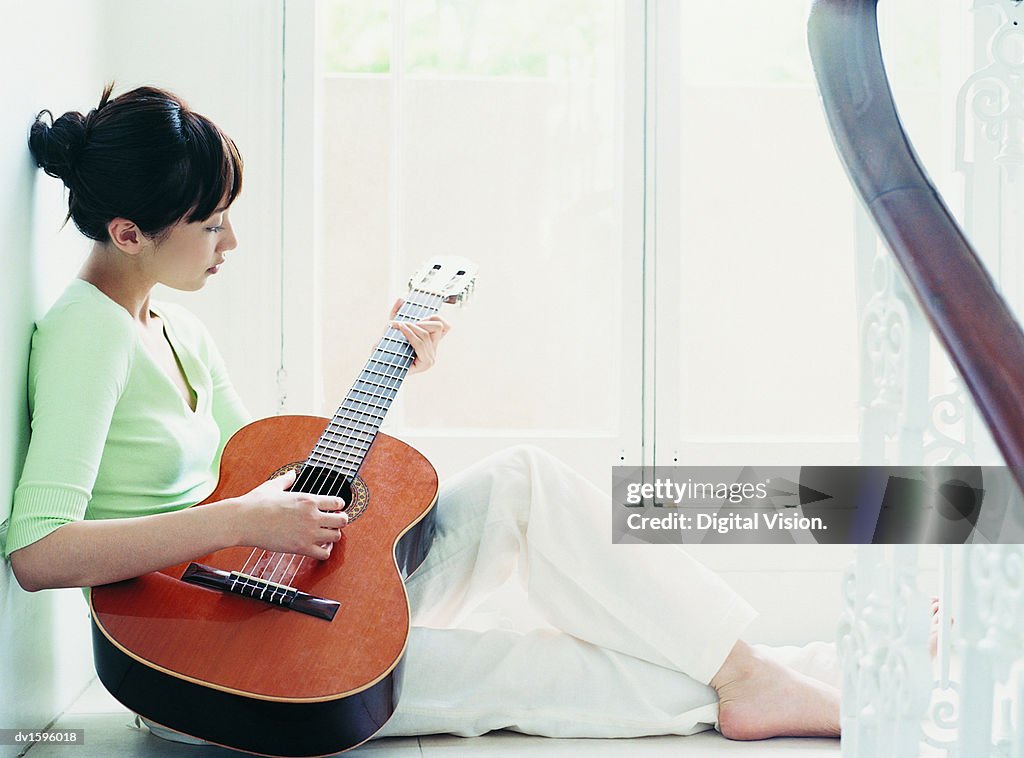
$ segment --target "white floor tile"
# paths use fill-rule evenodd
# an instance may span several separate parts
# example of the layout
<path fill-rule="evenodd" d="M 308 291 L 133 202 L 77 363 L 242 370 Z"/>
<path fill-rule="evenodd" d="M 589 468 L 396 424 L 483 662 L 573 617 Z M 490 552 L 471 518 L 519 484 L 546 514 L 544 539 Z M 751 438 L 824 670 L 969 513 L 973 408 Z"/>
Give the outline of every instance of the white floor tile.
<path fill-rule="evenodd" d="M 67 710 L 65 714 L 109 713 L 125 711 L 124 707 L 107 691 L 99 680 L 94 677 L 90 684 Z"/>
<path fill-rule="evenodd" d="M 481 737 L 463 738 L 447 735 L 435 735 L 418 738 L 393 738 L 368 742 L 348 755 L 384 758 L 500 758 L 523 755 L 560 758 L 617 758 L 622 755 L 631 758 L 716 758 L 727 755 L 737 758 L 838 758 L 839 740 L 781 739 L 748 743 L 732 742 L 712 731 L 688 737 L 667 736 L 620 740 L 574 739 L 557 740 L 505 732 L 496 732 Z M 152 735 L 145 728 L 135 729 L 133 715 L 105 691 L 99 681 L 94 681 L 55 724 L 54 729 L 85 729 L 85 744 L 78 746 L 37 743 L 28 752 L 25 758 L 119 758 L 123 756 L 165 758 L 184 756 L 188 758 L 238 758 L 241 753 L 210 746 L 187 746 L 166 741 Z"/>
<path fill-rule="evenodd" d="M 527 755 L 560 758 L 620 758 L 624 756 L 631 758 L 714 758 L 721 756 L 757 758 L 838 758 L 840 750 L 838 740 L 814 739 L 779 739 L 754 742 L 734 742 L 725 739 L 715 732 L 708 732 L 686 737 L 674 736 L 663 736 L 634 739 L 551 739 L 527 736 L 509 732 L 496 732 L 477 738 L 463 738 L 448 736 L 433 736 L 420 738 L 424 758 L 440 758 L 482 756 L 497 758 L 504 756 Z"/>

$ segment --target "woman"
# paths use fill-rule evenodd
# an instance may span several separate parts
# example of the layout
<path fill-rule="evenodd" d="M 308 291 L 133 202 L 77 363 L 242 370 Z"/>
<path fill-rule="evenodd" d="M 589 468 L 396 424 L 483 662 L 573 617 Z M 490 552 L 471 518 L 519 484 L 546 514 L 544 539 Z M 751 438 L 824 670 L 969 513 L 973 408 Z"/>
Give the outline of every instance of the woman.
<path fill-rule="evenodd" d="M 209 334 L 195 317 L 180 307 L 150 301 L 154 284 L 195 291 L 217 272 L 237 242 L 228 215 L 242 184 L 242 161 L 234 144 L 220 129 L 169 92 L 143 87 L 111 99 L 111 86 L 90 114 L 67 113 L 50 125 L 40 112 L 28 143 L 38 165 L 68 186 L 69 218 L 95 243 L 79 275 L 36 327 L 30 361 L 32 440 L 14 504 L 6 548 L 18 581 L 26 590 L 106 584 L 190 560 L 228 546 L 244 545 L 326 559 L 348 521 L 337 498 L 288 492 L 291 477 L 279 477 L 240 497 L 188 509 L 214 491 L 223 444 L 248 419 Z M 631 736 L 699 731 L 712 724 L 733 739 L 839 734 L 837 690 L 762 657 L 738 637 L 755 613 L 722 582 L 674 546 L 612 545 L 606 534 L 607 496 L 547 454 L 523 446 L 488 458 L 443 485 L 437 505 L 437 538 L 425 562 L 407 584 L 414 622 L 406 659 L 406 682 L 398 712 L 381 734 L 453 733 L 471 735 L 502 727 L 551 736 Z M 438 316 L 398 326 L 418 353 L 413 371 L 430 367 L 448 325 Z"/>

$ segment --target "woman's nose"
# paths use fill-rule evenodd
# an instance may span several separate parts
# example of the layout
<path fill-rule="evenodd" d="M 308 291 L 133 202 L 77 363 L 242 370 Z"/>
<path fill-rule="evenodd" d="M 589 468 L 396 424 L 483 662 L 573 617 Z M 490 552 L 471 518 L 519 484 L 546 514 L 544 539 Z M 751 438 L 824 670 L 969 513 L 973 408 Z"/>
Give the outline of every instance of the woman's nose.
<path fill-rule="evenodd" d="M 226 221 L 224 225 L 225 226 L 224 233 L 221 238 L 220 250 L 225 251 L 234 250 L 237 246 L 237 240 L 232 225 Z"/>

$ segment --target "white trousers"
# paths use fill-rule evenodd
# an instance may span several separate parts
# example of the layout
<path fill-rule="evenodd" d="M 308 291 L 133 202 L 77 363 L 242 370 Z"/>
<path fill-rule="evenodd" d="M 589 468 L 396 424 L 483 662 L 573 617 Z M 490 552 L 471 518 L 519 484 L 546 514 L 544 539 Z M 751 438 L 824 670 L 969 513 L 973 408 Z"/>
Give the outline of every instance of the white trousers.
<path fill-rule="evenodd" d="M 755 613 L 731 588 L 677 545 L 612 545 L 610 495 L 540 449 L 522 446 L 499 452 L 442 484 L 436 509 L 437 535 L 426 560 L 407 583 L 414 625 L 406 652 L 404 684 L 397 712 L 378 736 L 448 733 L 471 736 L 502 728 L 551 737 L 629 737 L 658 734 L 691 734 L 717 723 L 718 697 L 708 684 Z"/>
<path fill-rule="evenodd" d="M 677 545 L 612 545 L 610 496 L 541 449 L 523 446 L 499 452 L 442 484 L 436 509 L 437 535 L 426 560 L 407 583 L 414 624 L 406 651 L 404 681 L 399 708 L 377 737 L 442 733 L 473 736 L 501 728 L 550 737 L 630 737 L 661 734 L 692 734 L 717 724 L 718 700 L 708 683 L 755 613 L 731 588 Z M 832 644 L 814 643 L 802 648 L 762 648 L 762 652 L 820 679 L 835 682 L 838 673 Z M 171 740 L 201 742 L 152 724 L 153 733 Z"/>

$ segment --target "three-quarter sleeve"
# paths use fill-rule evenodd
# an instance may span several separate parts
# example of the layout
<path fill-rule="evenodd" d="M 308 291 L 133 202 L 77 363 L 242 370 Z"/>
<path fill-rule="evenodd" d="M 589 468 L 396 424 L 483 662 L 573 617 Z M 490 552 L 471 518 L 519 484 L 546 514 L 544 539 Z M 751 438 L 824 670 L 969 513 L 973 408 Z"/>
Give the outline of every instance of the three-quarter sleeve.
<path fill-rule="evenodd" d="M 112 309 L 98 315 L 95 309 L 72 303 L 49 314 L 38 326 L 32 339 L 29 367 L 29 398 L 31 414 L 31 436 L 25 464 L 15 493 L 5 548 L 7 555 L 42 538 L 64 524 L 83 518 L 96 480 L 114 410 L 126 386 L 134 356 L 137 337 L 129 315 Z"/>

